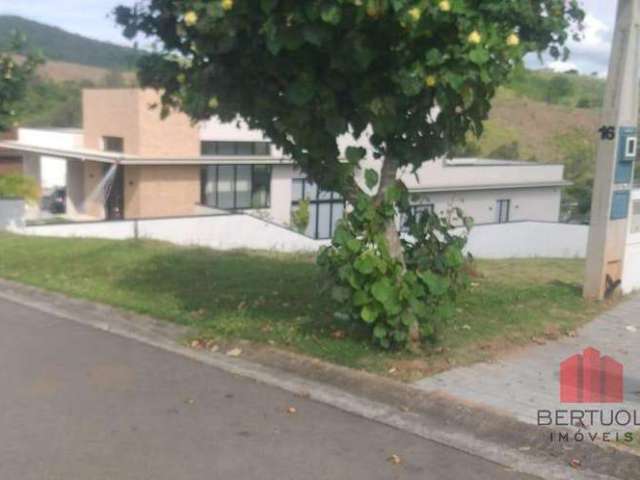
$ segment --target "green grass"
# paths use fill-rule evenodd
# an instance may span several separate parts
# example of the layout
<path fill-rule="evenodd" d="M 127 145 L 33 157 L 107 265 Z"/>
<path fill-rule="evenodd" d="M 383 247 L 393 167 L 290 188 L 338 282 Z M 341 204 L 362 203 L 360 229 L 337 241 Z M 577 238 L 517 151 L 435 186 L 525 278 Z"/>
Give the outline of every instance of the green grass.
<path fill-rule="evenodd" d="M 0 277 L 116 306 L 193 327 L 195 335 L 222 341 L 245 340 L 272 344 L 344 365 L 380 372 L 395 368 L 395 376 L 409 378 L 492 357 L 506 350 L 544 338 L 555 338 L 588 321 L 604 307 L 582 301 L 580 292 L 583 264 L 576 260 L 480 261 L 470 289 L 462 295 L 456 317 L 442 333 L 439 341 L 417 354 L 382 352 L 371 346 L 365 333 L 333 320 L 329 295 L 322 289 L 322 275 L 311 256 L 241 252 L 224 253 L 200 248 L 181 248 L 158 242 L 35 238 L 0 234 Z"/>

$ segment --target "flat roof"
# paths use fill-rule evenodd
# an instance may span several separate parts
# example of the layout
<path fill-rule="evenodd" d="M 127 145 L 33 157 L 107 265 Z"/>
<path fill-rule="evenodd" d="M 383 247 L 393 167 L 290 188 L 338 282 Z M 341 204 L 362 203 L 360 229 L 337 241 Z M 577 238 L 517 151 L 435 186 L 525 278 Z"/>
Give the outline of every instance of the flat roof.
<path fill-rule="evenodd" d="M 222 155 L 189 157 L 165 157 L 161 158 L 153 157 L 147 157 L 88 149 L 66 149 L 46 147 L 14 141 L 0 141 L 0 148 L 23 153 L 32 153 L 70 160 L 87 161 L 93 161 L 111 164 L 115 163 L 125 165 L 203 165 L 220 163 L 247 164 L 293 164 L 292 160 L 284 157 L 264 156 L 226 156 Z"/>

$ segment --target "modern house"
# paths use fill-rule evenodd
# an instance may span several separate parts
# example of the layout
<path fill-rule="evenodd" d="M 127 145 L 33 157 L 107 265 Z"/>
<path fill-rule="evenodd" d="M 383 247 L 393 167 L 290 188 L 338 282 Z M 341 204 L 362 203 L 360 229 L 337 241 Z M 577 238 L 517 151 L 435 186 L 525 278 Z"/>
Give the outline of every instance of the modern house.
<path fill-rule="evenodd" d="M 158 110 L 149 108 L 160 100 L 154 91 L 133 89 L 92 90 L 83 92 L 83 130 L 49 130 L 19 129 L 16 140 L 0 140 L 0 148 L 14 159 L 21 156 L 23 172 L 42 181 L 46 163 L 53 159 L 64 160 L 67 195 L 67 210 L 69 218 L 105 220 L 199 215 L 227 211 L 242 211 L 284 225 L 290 224 L 292 213 L 303 198 L 310 200 L 311 218 L 306 234 L 314 238 L 329 238 L 345 209 L 344 200 L 334 193 L 321 191 L 294 167 L 293 162 L 272 145 L 262 132 L 249 129 L 242 121 L 224 125 L 215 119 L 194 125 L 185 114 L 174 113 L 161 121 Z M 444 215 L 451 207 L 460 207 L 479 224 L 532 220 L 555 222 L 559 219 L 562 188 L 569 183 L 563 180 L 563 166 L 536 163 L 471 159 L 441 160 L 426 163 L 417 173 L 405 172 L 402 178 L 411 191 L 417 209 L 432 209 Z M 342 148 L 354 143 L 354 139 L 342 138 L 340 142 Z M 375 165 L 373 158 L 367 158 L 365 163 Z"/>

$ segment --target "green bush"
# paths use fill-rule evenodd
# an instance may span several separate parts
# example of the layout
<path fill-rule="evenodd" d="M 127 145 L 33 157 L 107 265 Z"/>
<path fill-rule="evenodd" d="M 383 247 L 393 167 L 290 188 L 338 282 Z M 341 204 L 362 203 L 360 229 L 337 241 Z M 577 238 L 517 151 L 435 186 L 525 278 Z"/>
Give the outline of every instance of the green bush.
<path fill-rule="evenodd" d="M 399 194 L 397 188 L 389 193 L 382 205 L 375 205 L 367 195 L 360 195 L 352 210 L 339 224 L 331 245 L 322 250 L 318 262 L 328 273 L 332 281 L 332 296 L 338 307 L 338 316 L 369 328 L 375 343 L 386 349 L 411 345 L 418 339 L 434 340 L 439 327 L 453 314 L 455 297 L 466 284 L 464 248 L 467 236 L 453 233 L 453 220 L 428 212 L 417 213 L 411 209 L 406 192 Z M 388 219 L 396 216 L 395 202 L 401 204 L 401 218 L 406 218 L 408 239 L 403 239 L 404 259 L 400 261 L 391 255 L 381 229 Z M 454 213 L 469 227 L 470 220 L 463 217 L 460 211 Z M 402 195 L 402 201 L 392 197 Z"/>
<path fill-rule="evenodd" d="M 295 229 L 300 233 L 305 233 L 308 227 L 310 219 L 310 204 L 308 199 L 303 199 L 299 204 L 297 209 L 293 212 L 292 217 L 292 223 Z"/>
<path fill-rule="evenodd" d="M 33 178 L 22 175 L 10 174 L 12 175 L 0 175 L 0 198 L 22 198 L 33 203 L 39 199 L 40 193 L 39 187 L 37 183 Z"/>

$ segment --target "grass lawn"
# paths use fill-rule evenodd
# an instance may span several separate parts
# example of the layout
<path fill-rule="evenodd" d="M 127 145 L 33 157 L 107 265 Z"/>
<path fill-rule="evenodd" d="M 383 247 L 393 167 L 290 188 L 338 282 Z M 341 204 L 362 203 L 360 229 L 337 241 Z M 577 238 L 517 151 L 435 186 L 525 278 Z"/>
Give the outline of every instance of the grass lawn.
<path fill-rule="evenodd" d="M 37 238 L 0 234 L 0 277 L 120 307 L 193 327 L 195 336 L 223 341 L 244 340 L 275 345 L 348 366 L 386 373 L 409 379 L 491 357 L 524 344 L 544 341 L 568 334 L 604 309 L 604 305 L 587 303 L 581 298 L 582 260 L 529 260 L 477 261 L 478 274 L 469 290 L 462 295 L 455 318 L 443 332 L 437 344 L 426 346 L 420 354 L 382 352 L 371 346 L 363 333 L 338 322 L 332 318 L 330 295 L 322 290 L 322 275 L 311 256 L 242 252 L 223 253 L 201 248 L 182 248 L 159 242 Z"/>

